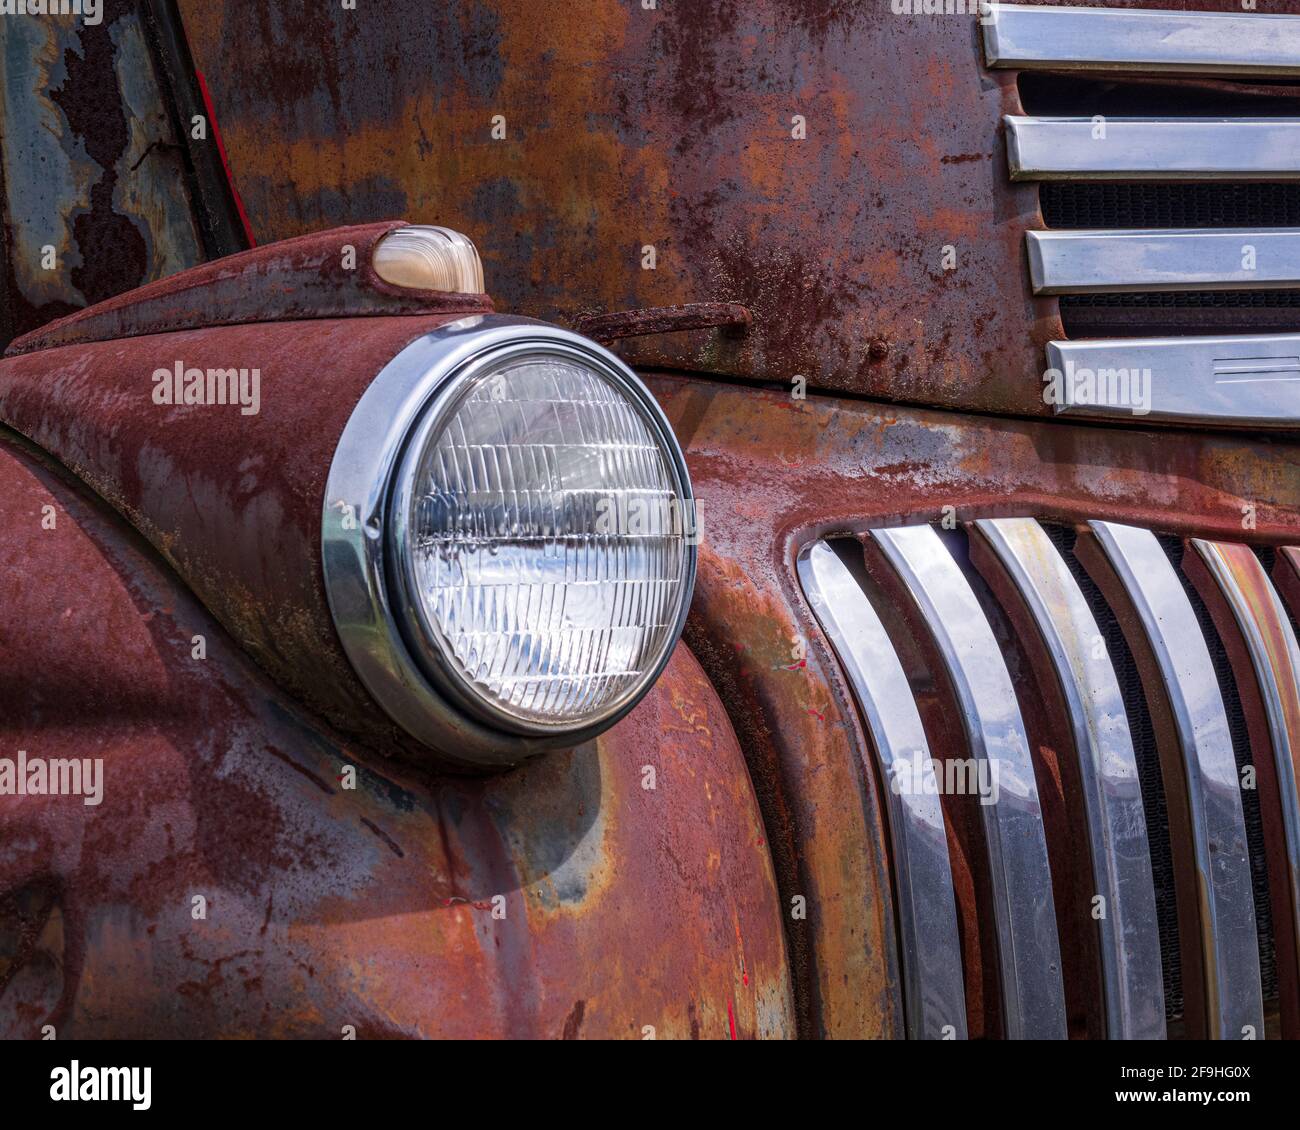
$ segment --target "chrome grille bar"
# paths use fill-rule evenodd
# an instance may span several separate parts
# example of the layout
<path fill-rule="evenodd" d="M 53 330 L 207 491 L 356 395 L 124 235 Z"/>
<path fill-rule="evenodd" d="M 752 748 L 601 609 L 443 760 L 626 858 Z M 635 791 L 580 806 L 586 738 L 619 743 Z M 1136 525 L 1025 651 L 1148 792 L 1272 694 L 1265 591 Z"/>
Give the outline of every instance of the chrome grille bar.
<path fill-rule="evenodd" d="M 1210 655 L 1190 601 L 1157 538 L 1148 530 L 1095 520 L 1088 525 L 1131 602 L 1159 672 L 1179 749 L 1186 787 L 1182 802 L 1188 806 L 1198 896 L 1209 1034 L 1221 1039 L 1264 1038 L 1263 1011 L 1252 881 L 1237 771 L 1225 710 Z M 1166 773 L 1166 792 L 1172 785 Z"/>
<path fill-rule="evenodd" d="M 1180 291 L 1240 289 L 1289 289 L 1300 287 L 1300 228 L 1253 229 L 1122 229 L 1027 231 L 1026 236 L 1032 286 L 1036 294 L 1051 295 L 1132 291 Z"/>
<path fill-rule="evenodd" d="M 1300 119 L 1272 118 L 1211 119 L 1197 118 L 1004 117 L 1011 180 L 1292 180 L 1300 178 Z"/>
<path fill-rule="evenodd" d="M 1048 342 L 1049 377 L 1059 382 L 1051 399 L 1057 414 L 1097 417 L 1137 416 L 1171 422 L 1243 424 L 1290 428 L 1300 423 L 1300 335 L 1237 335 L 1221 337 L 1129 338 Z"/>
<path fill-rule="evenodd" d="M 843 669 L 868 728 L 885 797 L 896 884 L 908 1035 L 915 1039 L 967 1038 L 967 1030 L 960 937 L 943 815 L 926 738 L 907 677 L 882 624 L 858 582 L 831 546 L 820 540 L 801 551 L 797 569 L 804 592 Z"/>
<path fill-rule="evenodd" d="M 1300 547 L 1286 546 L 1278 549 L 1278 555 L 1285 567 L 1290 569 L 1295 578 L 1300 582 Z M 1300 619 L 1300 601 L 1290 602 L 1292 615 Z"/>
<path fill-rule="evenodd" d="M 1300 646 L 1278 595 L 1254 552 L 1245 546 L 1194 539 L 1190 540 L 1226 600 L 1249 655 L 1268 726 L 1272 759 L 1286 848 L 1286 876 L 1270 874 L 1270 883 L 1286 885 L 1297 952 L 1287 956 L 1294 966 L 1300 966 L 1300 799 L 1297 792 L 1296 760 L 1300 758 Z"/>
<path fill-rule="evenodd" d="M 1095 890 L 1103 896 L 1105 912 L 1098 922 L 1107 1032 L 1112 1039 L 1163 1039 L 1166 1033 L 1159 935 L 1142 793 L 1124 703 L 1109 655 L 1094 651 L 1094 642 L 1102 637 L 1097 623 L 1073 576 L 1042 527 L 1032 518 L 977 520 L 973 526 L 993 550 L 1025 604 L 1050 657 L 1071 724 L 1083 798 Z"/>
<path fill-rule="evenodd" d="M 967 579 L 939 536 L 928 525 L 871 531 L 871 536 L 910 595 L 942 656 L 953 687 L 972 755 L 998 773 L 997 803 L 980 805 L 991 881 L 1006 1032 L 1009 1038 L 1065 1038 L 1067 1033 L 1059 946 L 1043 818 L 1024 725 L 1003 656 Z"/>
<path fill-rule="evenodd" d="M 1259 12 L 1219 13 L 992 4 L 989 17 L 983 21 L 985 54 L 988 65 L 995 68 L 1202 73 L 1226 75 L 1300 75 L 1300 17 Z"/>

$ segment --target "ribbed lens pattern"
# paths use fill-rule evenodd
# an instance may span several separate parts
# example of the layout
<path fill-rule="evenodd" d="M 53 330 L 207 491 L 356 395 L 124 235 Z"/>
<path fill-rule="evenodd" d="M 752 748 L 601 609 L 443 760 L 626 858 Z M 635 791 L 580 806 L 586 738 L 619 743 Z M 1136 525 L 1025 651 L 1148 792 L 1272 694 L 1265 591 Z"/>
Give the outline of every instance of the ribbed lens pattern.
<path fill-rule="evenodd" d="M 605 376 L 559 357 L 520 358 L 479 378 L 423 451 L 416 466 L 407 551 L 427 626 L 441 641 L 454 667 L 478 694 L 521 721 L 574 725 L 603 713 L 636 693 L 643 676 L 672 644 L 688 566 L 688 555 L 670 459 L 639 409 Z"/>

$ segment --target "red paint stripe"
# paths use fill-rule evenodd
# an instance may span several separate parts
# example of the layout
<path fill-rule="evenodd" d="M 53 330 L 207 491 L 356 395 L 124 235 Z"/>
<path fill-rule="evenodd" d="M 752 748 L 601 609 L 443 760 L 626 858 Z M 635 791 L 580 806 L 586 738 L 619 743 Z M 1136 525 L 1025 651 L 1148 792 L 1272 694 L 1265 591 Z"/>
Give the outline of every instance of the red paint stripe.
<path fill-rule="evenodd" d="M 220 131 L 211 96 L 203 72 L 195 71 L 204 103 L 206 113 L 224 170 L 227 182 L 250 248 L 258 246 L 240 196 L 235 186 L 231 169 Z"/>
<path fill-rule="evenodd" d="M 736 1028 L 732 1002 L 731 998 L 729 998 L 727 1004 L 730 1039 L 734 1041 L 737 1040 Z"/>

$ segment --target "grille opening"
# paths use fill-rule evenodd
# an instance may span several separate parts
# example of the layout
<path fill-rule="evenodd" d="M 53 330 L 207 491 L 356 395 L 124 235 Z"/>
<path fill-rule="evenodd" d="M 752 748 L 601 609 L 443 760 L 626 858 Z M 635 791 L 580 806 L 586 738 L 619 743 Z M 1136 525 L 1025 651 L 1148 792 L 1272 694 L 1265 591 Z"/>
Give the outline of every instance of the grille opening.
<path fill-rule="evenodd" d="M 1300 227 L 1300 182 L 1152 184 L 1154 183 L 1071 182 L 1040 183 L 1039 194 L 1044 221 L 1049 228 L 1076 229 L 1188 228 L 1193 229 Z M 1067 295 L 1059 299 L 1062 323 L 1071 338 L 1230 333 L 1284 333 L 1300 331 L 1300 289 L 1145 292 Z"/>
<path fill-rule="evenodd" d="M 1166 1018 L 1171 1038 L 1179 1036 L 1185 1009 L 1173 855 L 1160 760 L 1138 668 L 1114 612 L 1073 552 L 1079 535 L 1072 525 L 1039 519 L 1041 525 L 1067 565 L 1091 609 L 1110 656 L 1123 699 L 1136 756 L 1152 869 Z M 880 615 L 907 673 L 935 759 L 969 755 L 947 704 L 949 688 L 925 643 L 926 629 L 917 630 L 905 598 L 890 585 L 888 569 L 880 570 L 868 542 L 866 559 L 857 538 L 827 539 Z M 958 905 L 967 990 L 968 1020 L 973 1038 L 1002 1034 L 988 932 L 987 876 L 982 875 L 979 829 L 945 797 L 944 806 Z M 1001 604 L 996 583 L 987 582 L 971 560 L 971 543 L 965 530 L 933 527 L 969 581 L 1005 657 L 1028 729 L 1046 820 L 1054 782 L 1044 779 L 1033 709 L 1025 706 L 1033 682 L 1013 616 Z M 1182 569 L 1185 550 L 1181 536 L 1156 534 L 1194 611 L 1211 659 L 1224 706 L 1238 772 L 1253 764 L 1243 709 L 1227 653 L 1206 606 Z M 1275 1012 L 1280 999 L 1272 913 L 1259 795 L 1250 789 L 1241 793 L 1251 875 L 1263 1001 Z M 1070 1001 L 1070 958 L 1067 954 L 1068 924 L 1059 922 L 1067 1005 Z M 1049 829 L 1048 844 L 1056 899 L 1060 836 Z M 1256 547 L 1253 551 L 1270 574 L 1278 556 L 1274 548 Z M 1080 1017 L 1071 1007 L 1070 1034 L 1082 1034 Z M 1087 861 L 1061 864 L 1070 875 Z M 1300 626 L 1288 607 L 1288 618 L 1300 635 Z"/>
<path fill-rule="evenodd" d="M 1184 1012 L 1180 944 L 1175 893 L 1175 876 L 1163 780 L 1153 727 L 1145 705 L 1145 699 L 1137 666 L 1115 615 L 1089 575 L 1073 555 L 1078 533 L 1070 526 L 1042 521 L 1041 525 L 1061 555 L 1091 609 L 1110 656 L 1123 699 L 1138 769 L 1152 869 L 1161 963 L 1166 1022 L 1179 1021 Z"/>
<path fill-rule="evenodd" d="M 1206 292 L 1163 292 L 1068 295 L 1059 298 L 1060 317 L 1067 337 L 1072 339 L 1257 333 L 1300 333 L 1300 291 L 1254 291 Z"/>
<path fill-rule="evenodd" d="M 1089 181 L 1043 181 L 1038 188 L 1043 219 L 1049 228 L 1074 229 L 1288 227 L 1300 226 L 1300 182 L 1210 182 L 1176 183 Z"/>
<path fill-rule="evenodd" d="M 1153 228 L 1199 229 L 1300 227 L 1300 181 L 1179 182 L 1171 178 L 1169 182 L 1047 181 L 1038 184 L 1042 220 L 1049 229 L 1102 230 Z M 1017 79 L 1022 108 L 1027 115 L 1055 116 L 1251 118 L 1300 117 L 1300 87 L 1293 82 L 1252 79 L 1248 81 L 1176 79 L 1128 80 L 1046 72 L 1023 72 Z M 1291 289 L 1080 295 L 1062 296 L 1058 307 L 1067 339 L 1233 334 L 1279 334 L 1300 332 L 1300 292 Z"/>
<path fill-rule="evenodd" d="M 1182 538 L 1175 535 L 1157 535 L 1193 608 L 1210 655 L 1223 701 L 1239 777 L 1243 769 L 1253 763 L 1244 714 L 1227 653 L 1207 608 L 1181 567 L 1185 549 Z M 1265 1004 L 1276 1004 L 1279 998 L 1278 981 L 1264 836 L 1258 791 L 1254 789 L 1240 789 L 1252 881 L 1252 889 L 1258 944 L 1262 994 Z"/>
<path fill-rule="evenodd" d="M 1023 113 L 1034 116 L 1229 117 L 1300 117 L 1300 91 L 1292 81 L 1252 77 L 1246 80 L 1130 80 L 1046 71 L 1021 71 L 1016 82 Z"/>

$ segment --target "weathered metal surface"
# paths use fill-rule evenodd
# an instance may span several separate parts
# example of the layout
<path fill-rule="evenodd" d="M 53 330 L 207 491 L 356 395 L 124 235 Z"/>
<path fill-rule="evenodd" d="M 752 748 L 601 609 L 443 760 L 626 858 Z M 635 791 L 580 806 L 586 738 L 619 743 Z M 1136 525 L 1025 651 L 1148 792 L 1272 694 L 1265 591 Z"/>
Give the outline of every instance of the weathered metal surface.
<path fill-rule="evenodd" d="M 0 418 L 60 460 L 126 516 L 172 564 L 215 616 L 278 681 L 345 731 L 412 758 L 427 758 L 428 751 L 415 750 L 370 700 L 342 652 L 327 604 L 322 581 L 320 527 L 326 477 L 338 438 L 359 396 L 382 366 L 414 338 L 463 314 L 459 311 L 421 316 L 326 319 L 212 327 L 51 349 L 0 360 Z M 182 369 L 243 369 L 259 371 L 259 405 L 251 415 L 240 405 L 154 403 L 154 372 Z"/>
<path fill-rule="evenodd" d="M 787 918 L 791 957 L 811 1034 L 900 1035 L 902 1027 L 881 803 L 850 694 L 800 594 L 795 573 L 797 550 L 813 538 L 951 513 L 952 519 L 1033 514 L 1073 523 L 1093 517 L 1239 540 L 1246 513 L 1256 522 L 1251 537 L 1275 544 L 1300 537 L 1300 445 L 1278 442 L 1261 449 L 1245 438 L 1100 428 L 975 417 L 812 397 L 802 402 L 781 394 L 673 376 L 648 377 L 687 451 L 703 532 L 695 602 L 687 637 L 735 719 L 765 813 L 785 905 L 798 894 L 807 899 L 807 919 Z M 982 1029 L 979 1000 L 967 986 L 972 1036 Z M 962 856 L 949 843 L 960 901 L 964 884 Z"/>
<path fill-rule="evenodd" d="M 199 236 L 191 215 L 184 165 L 170 113 L 163 100 L 138 6 L 125 0 L 105 0 L 101 22 L 94 24 L 71 18 L 13 16 L 0 20 L 0 182 L 4 223 L 0 307 L 7 307 L 0 334 L 24 333 L 55 317 L 192 265 L 202 258 Z"/>
<path fill-rule="evenodd" d="M 474 781 L 398 776 L 312 720 L 269 682 L 147 547 L 98 502 L 7 444 L 0 452 L 0 629 L 0 759 L 102 758 L 102 802 L 88 807 L 79 796 L 0 796 L 0 1034 L 35 1039 L 51 1023 L 60 1038 L 341 1037 L 347 1024 L 361 1037 L 645 1037 L 742 1038 L 793 1034 L 790 991 L 768 849 L 743 760 L 717 696 L 684 646 L 647 700 L 599 741 L 502 777 Z"/>
<path fill-rule="evenodd" d="M 410 13 L 394 5 L 325 10 L 180 3 L 197 66 L 208 76 L 234 173 L 259 241 L 396 214 L 462 229 L 480 246 L 501 308 L 568 323 L 585 313 L 726 301 L 750 308 L 754 326 L 742 339 L 707 330 L 625 343 L 627 359 L 788 383 L 798 374 L 817 386 L 937 404 L 1042 414 L 1042 344 L 1062 334 L 1053 301 L 1032 299 L 1023 278 L 1023 231 L 1040 225 L 1035 189 L 1008 183 L 1000 118 L 1019 109 L 1013 77 L 983 72 L 972 17 L 899 17 L 885 4 L 827 0 L 636 4 L 482 0 Z"/>
<path fill-rule="evenodd" d="M 896 15 L 891 4 L 817 0 L 685 3 L 662 0 L 653 10 L 616 0 L 574 6 L 528 0 L 477 0 L 413 20 L 392 10 L 304 16 L 277 9 L 252 19 L 193 0 L 180 0 L 188 31 L 227 128 L 234 171 L 259 234 L 271 237 L 398 212 L 463 227 L 485 248 L 504 307 L 564 322 L 605 311 L 731 301 L 753 310 L 754 330 L 740 338 L 709 329 L 631 340 L 620 351 L 633 363 L 787 383 L 800 375 L 817 386 L 899 401 L 1044 416 L 1042 344 L 1063 337 L 1056 300 L 1030 296 L 1025 276 L 1023 234 L 1043 226 L 1035 188 L 1008 182 L 1000 116 L 1021 110 L 1014 73 L 984 70 L 973 15 Z M 1122 5 L 1218 11 L 1222 0 L 1126 0 Z M 1170 88 L 1227 93 L 1243 86 L 1172 78 Z M 287 154 L 266 152 L 260 140 L 268 121 L 289 140 Z M 1246 87 L 1262 105 L 1285 96 L 1285 87 Z M 1282 0 L 1269 11 L 1300 12 L 1298 0 Z"/>
<path fill-rule="evenodd" d="M 727 334 L 738 335 L 747 332 L 752 324 L 752 315 L 746 307 L 732 303 L 693 303 L 679 306 L 622 311 L 586 316 L 577 320 L 574 330 L 603 343 L 634 337 L 704 329 L 718 329 Z"/>
<path fill-rule="evenodd" d="M 154 53 L 156 74 L 160 82 L 160 96 L 172 115 L 173 126 L 182 143 L 182 151 L 189 182 L 190 205 L 208 260 L 234 254 L 251 246 L 253 239 L 241 202 L 231 183 L 228 161 L 204 77 L 194 66 L 176 0 L 138 0 Z M 193 128 L 196 121 L 204 123 L 201 131 Z"/>
<path fill-rule="evenodd" d="M 403 225 L 401 220 L 329 230 L 267 245 L 200 266 L 126 293 L 60 319 L 14 341 L 5 354 L 14 355 L 55 347 L 220 325 L 364 316 L 445 313 L 467 314 L 492 312 L 493 306 L 487 295 L 452 294 L 398 287 L 383 281 L 374 271 L 370 256 L 381 237 Z"/>

